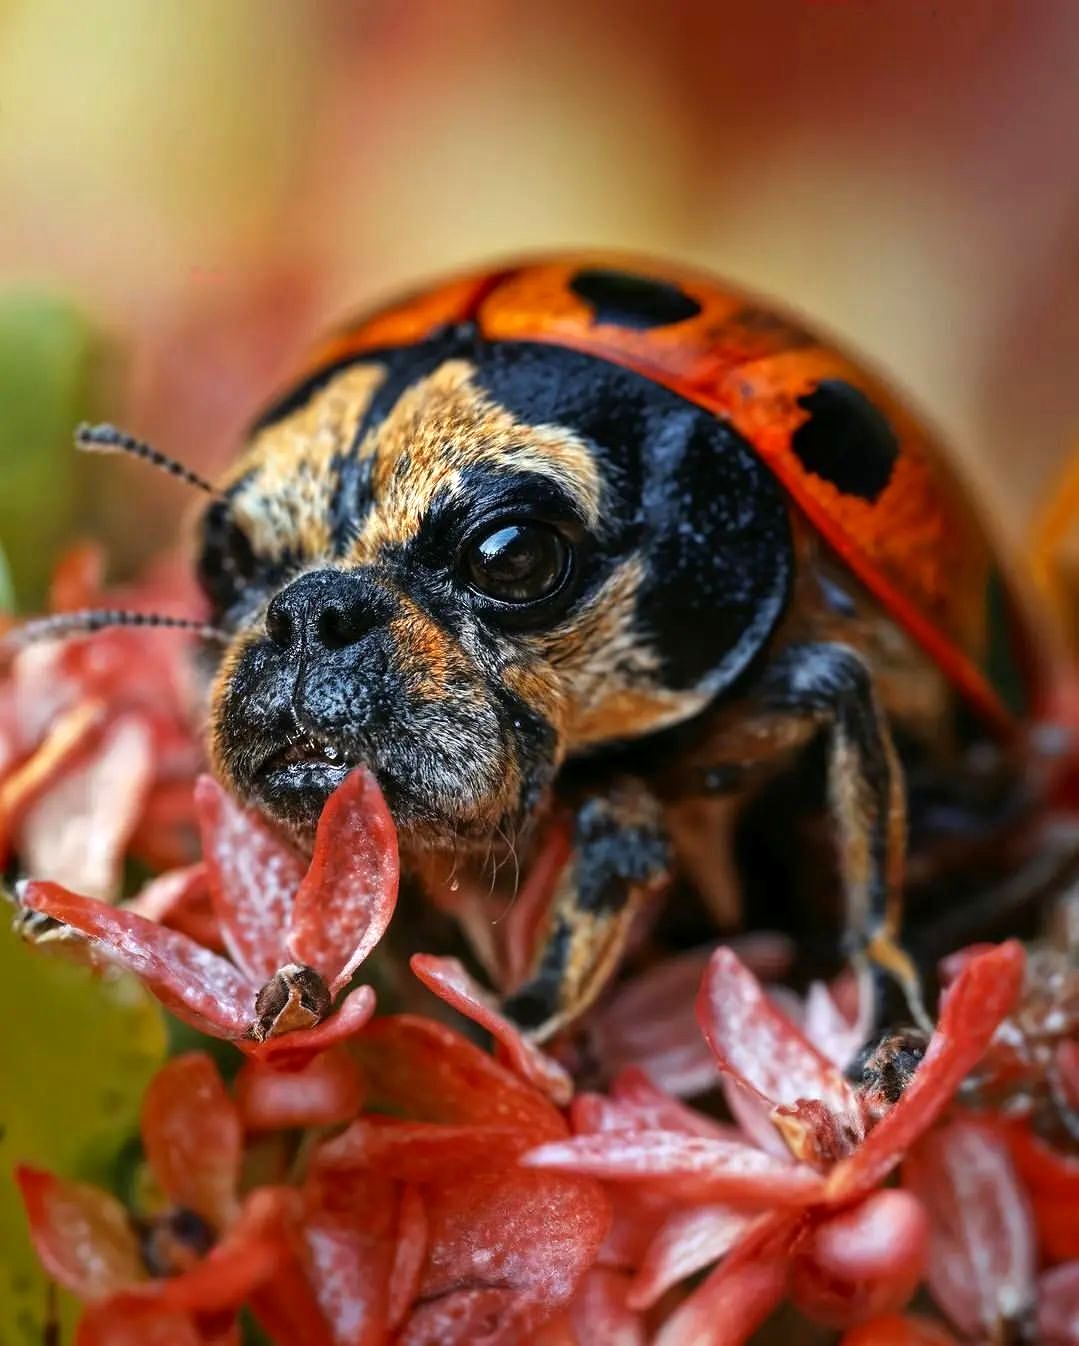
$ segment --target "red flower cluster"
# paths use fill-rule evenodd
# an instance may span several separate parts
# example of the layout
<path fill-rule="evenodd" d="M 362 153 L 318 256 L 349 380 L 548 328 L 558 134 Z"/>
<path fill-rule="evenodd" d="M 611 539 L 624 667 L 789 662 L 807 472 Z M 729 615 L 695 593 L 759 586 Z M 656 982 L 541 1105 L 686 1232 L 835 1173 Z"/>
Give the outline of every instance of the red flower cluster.
<path fill-rule="evenodd" d="M 864 1035 L 850 984 L 813 987 L 805 1002 L 767 980 L 784 971 L 784 941 L 761 936 L 653 966 L 594 1010 L 584 1036 L 555 1059 L 522 1034 L 456 958 L 413 955 L 418 981 L 492 1040 L 493 1054 L 440 1022 L 407 1014 L 374 1017 L 375 991 L 354 979 L 392 920 L 399 885 L 395 831 L 375 780 L 360 768 L 328 800 L 309 860 L 207 778 L 198 782 L 188 814 L 202 841 L 202 859 L 165 873 L 122 907 L 38 878 L 21 886 L 22 906 L 61 923 L 93 960 L 108 959 L 133 971 L 169 1010 L 204 1033 L 233 1041 L 247 1057 L 230 1087 L 200 1052 L 170 1060 L 148 1090 L 143 1113 L 144 1202 L 129 1212 L 110 1194 L 27 1168 L 19 1176 L 32 1235 L 48 1273 L 86 1302 L 78 1346 L 238 1344 L 242 1308 L 281 1346 L 646 1346 L 735 1346 L 750 1339 L 781 1303 L 844 1336 L 845 1346 L 934 1346 L 1022 1339 L 1057 1346 L 1079 1343 L 1079 1161 L 1038 1134 L 1032 1080 L 1050 1079 L 1066 1114 L 1079 1099 L 1073 979 L 1053 986 L 1054 1004 L 1031 1007 L 1049 984 L 1042 968 L 1025 981 L 1025 951 L 1015 942 L 969 950 L 951 961 L 938 1024 L 930 1040 L 894 1038 L 851 1067 Z M 544 901 L 569 853 L 558 826 L 487 962 L 502 987 L 518 978 Z M 55 722 L 6 780 L 30 780 L 35 750 L 49 761 L 37 799 L 71 800 L 98 748 L 58 754 Z M 157 733 L 159 702 L 140 703 L 133 699 L 102 721 Z M 599 1062 L 612 1082 L 605 1092 L 574 1092 L 574 1077 Z M 933 1299 L 939 1319 L 903 1313 L 920 1288 Z M 699 1111 L 679 1097 L 723 1090 L 724 1106 Z M 112 632 L 83 643 L 80 669 Z M 114 865 L 131 830 L 108 842 Z"/>

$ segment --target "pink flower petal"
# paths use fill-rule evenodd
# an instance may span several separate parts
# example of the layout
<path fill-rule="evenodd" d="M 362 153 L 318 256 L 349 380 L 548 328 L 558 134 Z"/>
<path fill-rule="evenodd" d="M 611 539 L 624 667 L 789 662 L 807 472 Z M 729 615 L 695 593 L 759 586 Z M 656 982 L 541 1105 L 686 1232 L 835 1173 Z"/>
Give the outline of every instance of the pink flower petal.
<path fill-rule="evenodd" d="M 1041 1276 L 1038 1283 L 1038 1306 L 1037 1323 L 1043 1346 L 1079 1346 L 1079 1261 L 1073 1261 L 1051 1268 Z"/>
<path fill-rule="evenodd" d="M 605 1346 L 647 1346 L 644 1320 L 626 1303 L 630 1282 L 628 1277 L 613 1271 L 597 1268 L 587 1274 L 570 1306 L 570 1320 L 578 1343 L 601 1343 Z"/>
<path fill-rule="evenodd" d="M 925 1056 L 899 1101 L 871 1132 L 854 1155 L 838 1164 L 829 1177 L 829 1196 L 841 1201 L 878 1186 L 911 1146 L 930 1127 L 950 1101 L 961 1082 L 983 1055 L 997 1028 L 1012 1007 L 1022 986 L 1025 960 L 1021 945 L 1011 940 L 968 961 L 946 995 L 938 1026 L 932 1037 Z"/>
<path fill-rule="evenodd" d="M 669 1216 L 648 1248 L 633 1281 L 628 1302 L 634 1309 L 642 1310 L 651 1307 L 673 1286 L 724 1256 L 743 1235 L 754 1217 L 725 1205 L 711 1204 L 676 1211 Z"/>
<path fill-rule="evenodd" d="M 217 919 L 212 909 L 206 866 L 202 861 L 158 875 L 146 884 L 137 895 L 125 904 L 127 910 L 181 932 L 214 952 L 221 952 L 224 947 Z"/>
<path fill-rule="evenodd" d="M 392 1331 L 401 1325 L 417 1296 L 428 1244 L 428 1227 L 426 1213 L 422 1198 L 415 1187 L 407 1186 L 402 1191 L 399 1207 L 394 1258 L 390 1276 L 387 1301 L 387 1324 Z"/>
<path fill-rule="evenodd" d="M 428 1253 L 416 1303 L 400 1334 L 400 1346 L 478 1346 L 520 1346 L 534 1329 L 566 1307 L 595 1259 L 608 1225 L 608 1206 L 598 1185 L 582 1180 L 494 1165 L 468 1174 L 447 1172 L 441 1184 L 424 1190 L 429 1230 Z"/>
<path fill-rule="evenodd" d="M 971 1120 L 961 1120 L 931 1133 L 909 1157 L 904 1167 L 904 1180 L 929 1210 L 932 1228 L 928 1282 L 935 1299 L 958 1326 L 972 1338 L 984 1334 L 994 1339 L 1011 1323 L 1018 1320 L 1033 1304 L 1036 1257 L 1035 1232 L 1028 1200 L 1020 1184 L 1004 1139 L 995 1130 Z"/>
<path fill-rule="evenodd" d="M 823 1181 L 810 1169 L 772 1158 L 751 1145 L 666 1131 L 646 1132 L 610 1132 L 576 1137 L 543 1145 L 524 1156 L 522 1164 L 562 1172 L 584 1174 L 605 1180 L 647 1182 L 654 1189 L 701 1201 L 725 1201 L 774 1205 L 799 1205 L 813 1200 L 823 1192 Z"/>
<path fill-rule="evenodd" d="M 351 1346 L 382 1346 L 386 1342 L 390 1277 L 394 1263 L 399 1198 L 397 1186 L 381 1174 L 327 1172 L 315 1166 L 305 1187 L 306 1211 L 303 1228 L 310 1279 L 334 1341 Z"/>
<path fill-rule="evenodd" d="M 720 1069 L 741 1086 L 776 1105 L 794 1106 L 801 1100 L 819 1101 L 835 1118 L 836 1127 L 855 1145 L 865 1131 L 855 1095 L 842 1074 L 774 1004 L 756 979 L 729 948 L 719 948 L 712 956 L 698 997 L 697 1014 Z"/>
<path fill-rule="evenodd" d="M 236 1103 L 244 1126 L 250 1131 L 277 1130 L 339 1124 L 354 1119 L 363 1101 L 358 1069 L 346 1048 L 339 1046 L 320 1053 L 300 1070 L 288 1071 L 250 1059 L 239 1072 L 234 1085 Z"/>
<path fill-rule="evenodd" d="M 819 1225 L 795 1258 L 790 1293 L 792 1301 L 811 1320 L 839 1329 L 903 1307 L 910 1300 L 925 1270 L 929 1241 L 929 1220 L 922 1205 L 909 1192 L 884 1189 Z"/>
<path fill-rule="evenodd" d="M 813 982 L 806 997 L 803 1030 L 807 1039 L 815 1045 L 829 1061 L 840 1070 L 845 1070 L 862 1046 L 871 1028 L 866 1014 L 860 1014 L 857 1021 L 851 1022 L 841 1012 L 828 987 L 822 982 Z"/>
<path fill-rule="evenodd" d="M 370 986 L 362 985 L 349 993 L 336 1009 L 324 1020 L 316 1025 L 270 1037 L 261 1042 L 245 1039 L 236 1043 L 245 1053 L 256 1060 L 283 1070 L 300 1070 L 319 1054 L 352 1037 L 367 1025 L 374 1013 L 376 1002 L 375 992 Z"/>
<path fill-rule="evenodd" d="M 364 768 L 357 768 L 330 796 L 319 819 L 312 862 L 297 891 L 287 943 L 293 959 L 318 971 L 334 994 L 346 984 L 381 938 L 389 924 L 397 899 L 399 868 L 396 829 L 375 778 Z"/>
<path fill-rule="evenodd" d="M 194 1211 L 218 1232 L 226 1228 L 235 1219 L 243 1140 L 239 1115 L 210 1056 L 193 1051 L 170 1060 L 157 1073 L 144 1094 L 141 1123 L 143 1147 L 152 1172 L 166 1195 L 177 1205 Z"/>
<path fill-rule="evenodd" d="M 165 1006 L 194 1027 L 215 1037 L 240 1038 L 246 1033 L 253 1017 L 254 990 L 231 964 L 181 934 L 124 910 L 70 892 L 52 883 L 29 882 L 20 889 L 20 902 L 25 908 L 43 912 L 92 938 L 109 958 L 134 973 Z"/>
<path fill-rule="evenodd" d="M 666 1320 L 654 1339 L 654 1346 L 741 1346 L 752 1336 L 781 1300 L 786 1287 L 787 1267 L 785 1255 L 779 1254 L 738 1259 L 732 1254 Z"/>
<path fill-rule="evenodd" d="M 438 1182 L 451 1173 L 469 1171 L 477 1166 L 497 1162 L 509 1167 L 530 1143 L 529 1133 L 509 1128 L 446 1125 L 365 1116 L 355 1121 L 346 1130 L 323 1145 L 319 1153 L 319 1165 L 328 1169 L 376 1171 L 397 1180 L 415 1184 Z"/>
<path fill-rule="evenodd" d="M 547 1099 L 475 1045 L 446 1026 L 427 1019 L 404 1015 L 380 1018 L 371 1023 L 353 1044 L 370 1096 L 369 1106 L 398 1115 L 449 1124 L 473 1124 L 521 1130 L 535 1142 L 566 1135 L 566 1123 Z"/>
<path fill-rule="evenodd" d="M 518 1027 L 500 1013 L 494 997 L 484 991 L 456 958 L 417 954 L 410 961 L 411 970 L 436 995 L 488 1031 L 499 1044 L 516 1073 L 542 1091 L 558 1105 L 564 1106 L 572 1096 L 573 1088 L 571 1079 L 562 1067 L 522 1034 Z"/>
<path fill-rule="evenodd" d="M 73 1182 L 21 1165 L 15 1175 L 26 1211 L 30 1233 L 36 1252 L 49 1276 L 84 1301 L 100 1299 L 146 1279 L 137 1239 L 125 1208 L 109 1194 L 93 1186 Z"/>
<path fill-rule="evenodd" d="M 105 733 L 96 749 L 71 766 L 24 812 L 16 830 L 15 842 L 26 871 L 43 880 L 75 885 L 102 899 L 114 899 L 118 889 L 123 855 L 151 784 L 154 767 L 150 734 L 141 717 L 133 714 L 120 717 Z"/>
<path fill-rule="evenodd" d="M 212 778 L 203 775 L 196 785 L 195 798 L 213 903 L 229 955 L 255 988 L 263 986 L 289 958 L 284 945 L 291 913 L 294 895 L 304 875 L 303 859 L 257 814 L 245 809 Z"/>
<path fill-rule="evenodd" d="M 593 1055 L 612 1073 L 626 1066 L 641 1066 L 658 1085 L 673 1095 L 688 1096 L 716 1086 L 717 1074 L 714 1058 L 701 1033 L 691 1000 L 685 993 L 687 986 L 698 985 L 711 955 L 711 949 L 684 954 L 664 961 L 616 990 L 608 1003 L 597 1010 L 588 1028 Z"/>

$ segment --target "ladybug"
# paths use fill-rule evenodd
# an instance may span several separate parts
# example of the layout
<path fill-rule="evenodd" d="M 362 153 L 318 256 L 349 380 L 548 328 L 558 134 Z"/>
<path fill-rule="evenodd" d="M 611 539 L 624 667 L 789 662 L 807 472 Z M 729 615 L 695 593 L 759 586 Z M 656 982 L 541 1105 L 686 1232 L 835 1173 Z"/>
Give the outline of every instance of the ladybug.
<path fill-rule="evenodd" d="M 549 891 L 526 969 L 506 991 L 505 1011 L 540 1041 L 568 1025 L 594 1000 L 672 883 L 728 925 L 755 903 L 765 919 L 837 895 L 847 954 L 899 983 L 922 1020 L 918 973 L 899 936 L 905 889 L 932 876 L 940 854 L 967 853 L 1006 819 L 1037 815 L 1028 729 L 1047 698 L 1036 629 L 966 493 L 932 435 L 877 378 L 780 309 L 685 267 L 592 255 L 560 255 L 451 278 L 343 327 L 315 350 L 297 383 L 260 418 L 201 518 L 198 573 L 226 645 L 212 681 L 210 750 L 214 771 L 234 792 L 307 841 L 329 792 L 361 761 L 376 774 L 399 828 L 404 867 L 427 891 L 479 887 L 510 857 L 528 875 L 556 818 L 569 818 L 573 850 Z"/>

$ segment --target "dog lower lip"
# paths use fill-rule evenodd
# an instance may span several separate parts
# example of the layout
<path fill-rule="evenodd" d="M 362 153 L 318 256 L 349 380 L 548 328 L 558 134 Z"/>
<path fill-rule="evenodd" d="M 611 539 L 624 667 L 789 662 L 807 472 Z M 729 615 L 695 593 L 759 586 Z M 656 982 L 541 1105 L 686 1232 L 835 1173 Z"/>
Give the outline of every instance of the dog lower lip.
<path fill-rule="evenodd" d="M 335 745 L 313 735 L 305 735 L 291 740 L 270 754 L 257 772 L 260 777 L 276 776 L 283 773 L 302 774 L 306 769 L 314 772 L 345 773 L 350 765 L 341 749 Z"/>

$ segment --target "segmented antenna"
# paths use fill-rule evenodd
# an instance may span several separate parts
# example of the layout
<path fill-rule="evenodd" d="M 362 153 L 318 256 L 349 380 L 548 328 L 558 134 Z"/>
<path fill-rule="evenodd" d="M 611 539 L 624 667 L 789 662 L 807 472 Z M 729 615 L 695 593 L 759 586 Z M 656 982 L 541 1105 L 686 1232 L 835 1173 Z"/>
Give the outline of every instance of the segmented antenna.
<path fill-rule="evenodd" d="M 144 461 L 157 468 L 212 496 L 220 495 L 217 489 L 206 479 L 176 460 L 110 424 L 92 425 L 88 423 L 81 423 L 75 433 L 75 446 L 84 452 L 110 454 L 125 454 Z"/>
<path fill-rule="evenodd" d="M 204 639 L 227 643 L 231 637 L 221 629 L 195 619 L 178 617 L 161 614 L 108 609 L 78 611 L 33 619 L 12 628 L 0 637 L 0 649 L 16 650 L 26 645 L 78 634 L 89 634 L 109 628 L 122 627 L 168 629 L 188 632 Z"/>

